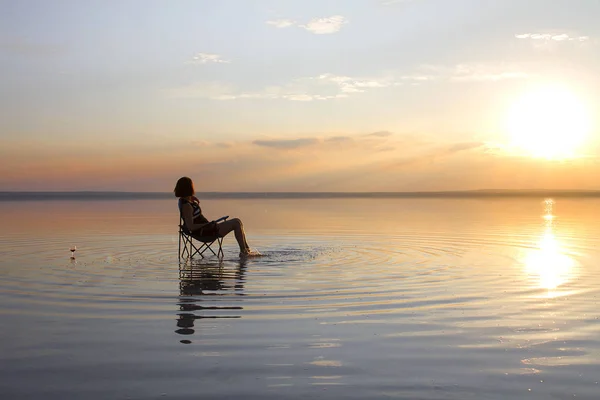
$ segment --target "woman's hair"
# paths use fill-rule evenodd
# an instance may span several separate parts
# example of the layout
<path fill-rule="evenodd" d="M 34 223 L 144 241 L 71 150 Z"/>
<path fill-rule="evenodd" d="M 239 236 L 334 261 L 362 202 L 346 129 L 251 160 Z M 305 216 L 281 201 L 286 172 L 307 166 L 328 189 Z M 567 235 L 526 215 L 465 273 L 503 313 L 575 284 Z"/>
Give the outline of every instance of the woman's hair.
<path fill-rule="evenodd" d="M 176 197 L 186 197 L 191 196 L 195 194 L 195 192 L 192 180 L 188 177 L 181 177 L 177 182 L 174 191 Z"/>

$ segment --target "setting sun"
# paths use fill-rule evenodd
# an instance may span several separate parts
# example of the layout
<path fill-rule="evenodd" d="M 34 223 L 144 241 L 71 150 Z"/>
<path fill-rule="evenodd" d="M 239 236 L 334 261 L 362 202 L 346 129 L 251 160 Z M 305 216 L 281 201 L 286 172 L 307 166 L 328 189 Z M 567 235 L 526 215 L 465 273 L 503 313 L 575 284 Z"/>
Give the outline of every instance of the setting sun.
<path fill-rule="evenodd" d="M 525 94 L 514 103 L 508 112 L 507 128 L 513 146 L 531 156 L 552 159 L 559 159 L 576 157 L 589 132 L 590 126 L 590 119 L 585 106 L 572 92 L 564 88 L 549 86 Z"/>

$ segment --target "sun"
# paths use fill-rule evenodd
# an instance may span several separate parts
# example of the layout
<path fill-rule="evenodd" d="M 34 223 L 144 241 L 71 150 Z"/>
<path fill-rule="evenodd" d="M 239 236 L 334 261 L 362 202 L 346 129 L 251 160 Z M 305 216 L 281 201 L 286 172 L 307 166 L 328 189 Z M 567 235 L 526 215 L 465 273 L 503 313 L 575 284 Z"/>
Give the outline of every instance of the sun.
<path fill-rule="evenodd" d="M 507 121 L 507 130 L 511 138 L 511 145 L 519 151 L 531 156 L 549 159 L 561 159 L 577 157 L 590 131 L 590 118 L 583 102 L 568 89 L 557 86 L 547 86 L 529 92 L 520 97 L 509 109 Z"/>

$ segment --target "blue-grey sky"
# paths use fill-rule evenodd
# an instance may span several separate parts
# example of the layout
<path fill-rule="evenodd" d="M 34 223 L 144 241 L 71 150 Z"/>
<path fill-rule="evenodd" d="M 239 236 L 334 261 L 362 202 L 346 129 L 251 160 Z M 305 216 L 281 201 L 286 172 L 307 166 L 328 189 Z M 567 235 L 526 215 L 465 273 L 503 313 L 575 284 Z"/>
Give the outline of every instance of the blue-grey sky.
<path fill-rule="evenodd" d="M 600 25 L 600 2 L 593 0 L 270 0 L 222 0 L 26 1 L 0 1 L 0 179 L 0 190 L 170 190 L 175 179 L 186 174 L 200 181 L 200 190 L 440 190 L 490 188 L 596 188 L 600 99 Z"/>

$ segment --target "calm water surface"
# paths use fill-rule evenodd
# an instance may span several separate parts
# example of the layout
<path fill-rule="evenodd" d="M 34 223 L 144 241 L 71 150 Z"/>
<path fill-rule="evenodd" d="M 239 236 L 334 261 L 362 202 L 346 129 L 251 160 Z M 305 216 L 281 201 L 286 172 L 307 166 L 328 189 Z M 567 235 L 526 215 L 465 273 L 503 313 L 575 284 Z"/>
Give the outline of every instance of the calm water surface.
<path fill-rule="evenodd" d="M 226 238 L 224 261 L 211 258 L 180 264 L 177 255 L 177 213 L 175 200 L 0 202 L 0 398 L 5 399 L 222 399 L 240 396 L 253 399 L 323 398 L 384 399 L 596 399 L 600 397 L 600 331 L 598 299 L 600 292 L 600 200 L 505 199 L 501 200 L 396 199 L 266 200 L 235 199 L 203 201 L 203 209 L 210 218 L 227 215 L 243 218 L 251 245 L 266 256 L 241 262 L 233 237 Z M 71 245 L 77 245 L 76 260 L 69 260 Z"/>

